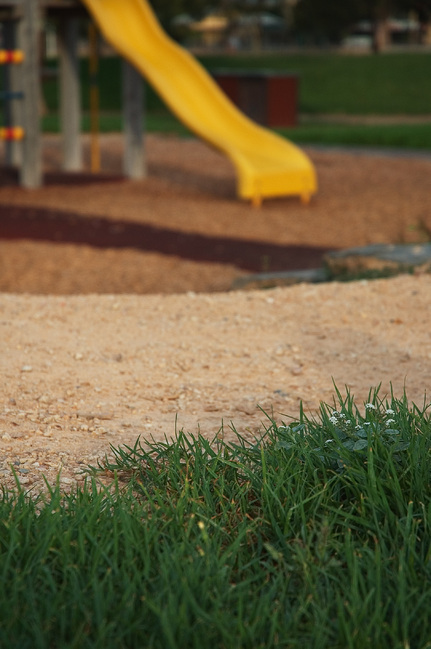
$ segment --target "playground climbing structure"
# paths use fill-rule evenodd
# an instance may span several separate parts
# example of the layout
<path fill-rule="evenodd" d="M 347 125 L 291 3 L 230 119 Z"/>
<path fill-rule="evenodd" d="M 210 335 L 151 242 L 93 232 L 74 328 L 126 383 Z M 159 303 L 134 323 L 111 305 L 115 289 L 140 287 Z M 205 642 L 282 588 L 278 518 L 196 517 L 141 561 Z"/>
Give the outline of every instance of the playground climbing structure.
<path fill-rule="evenodd" d="M 3 9 L 9 10 L 17 26 L 13 47 L 23 50 L 22 75 L 24 97 L 22 103 L 24 137 L 22 142 L 21 183 L 27 187 L 38 187 L 42 182 L 40 143 L 40 75 L 38 51 L 42 11 L 53 11 L 59 19 L 61 114 L 64 145 L 64 169 L 79 170 L 81 163 L 79 145 L 80 113 L 79 108 L 79 70 L 77 54 L 78 35 L 76 18 L 86 9 L 95 21 L 105 38 L 126 61 L 124 79 L 126 154 L 125 170 L 130 177 L 143 177 L 142 152 L 142 101 L 137 76 L 138 72 L 151 83 L 167 105 L 190 130 L 226 155 L 234 165 L 237 176 L 237 195 L 258 205 L 267 197 L 297 195 L 306 203 L 318 188 L 314 167 L 304 152 L 287 140 L 252 121 L 229 100 L 217 84 L 192 55 L 168 37 L 159 24 L 147 0 L 29 0 L 0 0 L 0 20 Z"/>

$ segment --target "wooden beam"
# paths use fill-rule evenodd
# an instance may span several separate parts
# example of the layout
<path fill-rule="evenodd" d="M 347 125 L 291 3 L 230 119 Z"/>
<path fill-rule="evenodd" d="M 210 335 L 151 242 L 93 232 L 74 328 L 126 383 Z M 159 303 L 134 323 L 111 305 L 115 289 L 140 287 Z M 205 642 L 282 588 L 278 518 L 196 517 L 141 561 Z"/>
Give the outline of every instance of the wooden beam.
<path fill-rule="evenodd" d="M 80 139 L 81 113 L 79 64 L 78 53 L 79 23 L 76 18 L 70 17 L 60 21 L 58 32 L 58 39 L 60 62 L 60 104 L 61 126 L 63 137 L 63 165 L 65 170 L 74 171 L 81 170 L 83 165 L 82 150 Z"/>
<path fill-rule="evenodd" d="M 79 0 L 39 0 L 43 8 L 54 9 L 61 8 L 59 9 L 68 8 L 82 7 L 82 2 Z"/>
<path fill-rule="evenodd" d="M 22 0 L 0 0 L 0 8 L 4 8 L 8 9 L 12 8 L 19 7 L 22 5 Z"/>
<path fill-rule="evenodd" d="M 0 21 L 6 21 L 20 19 L 22 18 L 22 4 L 21 0 L 16 0 L 13 2 L 9 2 L 5 3 L 0 0 Z"/>
<path fill-rule="evenodd" d="M 123 59 L 123 112 L 124 154 L 123 169 L 126 176 L 135 179 L 139 179 L 146 176 L 146 165 L 144 143 L 144 131 L 143 127 L 144 107 L 144 85 L 142 77 L 134 67 Z"/>

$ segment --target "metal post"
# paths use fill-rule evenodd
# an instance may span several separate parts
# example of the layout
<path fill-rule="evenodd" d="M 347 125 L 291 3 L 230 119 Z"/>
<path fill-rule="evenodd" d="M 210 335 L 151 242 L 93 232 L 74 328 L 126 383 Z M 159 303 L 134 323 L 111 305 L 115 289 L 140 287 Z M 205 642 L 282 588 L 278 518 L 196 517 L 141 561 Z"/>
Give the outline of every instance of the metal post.
<path fill-rule="evenodd" d="M 144 145 L 143 138 L 144 140 L 143 118 L 144 112 L 144 84 L 141 76 L 135 68 L 126 61 L 123 61 L 123 127 L 125 143 L 124 163 L 123 164 L 125 175 L 130 178 L 137 179 L 146 177 L 146 165 Z"/>
<path fill-rule="evenodd" d="M 41 147 L 40 120 L 40 76 L 39 43 L 40 19 L 39 2 L 32 0 L 23 0 L 22 6 L 23 10 L 22 24 L 19 30 L 20 47 L 24 52 L 24 60 L 22 66 L 22 78 L 23 82 L 22 89 L 24 93 L 23 106 L 23 126 L 25 134 L 22 144 L 23 148 L 23 157 L 20 181 L 22 186 L 29 188 L 35 188 L 42 185 Z"/>
<path fill-rule="evenodd" d="M 80 84 L 78 50 L 79 24 L 78 18 L 68 17 L 61 21 L 58 33 L 58 41 L 60 61 L 60 100 L 61 130 L 63 134 L 63 166 L 66 171 L 77 171 L 82 169 L 83 161 L 80 137 L 81 116 L 80 99 Z"/>

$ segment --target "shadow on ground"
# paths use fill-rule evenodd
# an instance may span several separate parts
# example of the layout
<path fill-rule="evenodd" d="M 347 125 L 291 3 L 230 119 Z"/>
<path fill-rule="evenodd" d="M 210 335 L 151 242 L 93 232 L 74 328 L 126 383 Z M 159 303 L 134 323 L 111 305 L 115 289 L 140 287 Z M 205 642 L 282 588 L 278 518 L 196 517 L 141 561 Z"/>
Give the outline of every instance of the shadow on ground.
<path fill-rule="evenodd" d="M 128 248 L 146 252 L 154 252 L 165 255 L 171 255 L 198 262 L 210 262 L 233 265 L 237 268 L 253 272 L 303 269 L 319 267 L 325 254 L 331 250 L 327 248 L 297 245 L 281 245 L 244 239 L 210 236 L 154 226 L 148 224 L 108 219 L 97 216 L 83 216 L 73 212 L 0 204 L 0 240 L 27 240 L 91 246 L 95 248 Z"/>

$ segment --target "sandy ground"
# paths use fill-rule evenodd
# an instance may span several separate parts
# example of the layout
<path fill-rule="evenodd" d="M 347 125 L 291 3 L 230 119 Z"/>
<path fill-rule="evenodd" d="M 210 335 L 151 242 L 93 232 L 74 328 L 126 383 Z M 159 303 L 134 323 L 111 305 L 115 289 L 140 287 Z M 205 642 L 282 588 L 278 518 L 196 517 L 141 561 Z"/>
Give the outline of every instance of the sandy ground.
<path fill-rule="evenodd" d="M 172 436 L 176 427 L 213 437 L 222 425 L 226 436 L 232 435 L 231 422 L 241 434 L 252 437 L 268 423 L 260 407 L 279 421 L 298 414 L 301 399 L 308 411 L 315 411 L 321 401 L 332 401 L 333 381 L 342 389 L 346 384 L 361 402 L 370 388 L 382 382 L 382 397 L 393 386 L 395 394 L 422 403 L 431 382 L 430 276 L 422 275 L 370 282 L 300 286 L 257 292 L 229 292 L 233 279 L 251 272 L 318 266 L 326 250 L 378 242 L 423 241 L 431 230 L 431 161 L 417 159 L 403 160 L 325 152 L 310 152 L 319 174 L 320 192 L 308 207 L 291 198 L 267 201 L 260 211 L 234 199 L 234 172 L 226 160 L 195 140 L 151 137 L 148 142 L 149 179 L 142 181 L 121 180 L 121 141 L 114 137 L 104 139 L 103 162 L 112 177 L 66 176 L 58 171 L 58 140 L 47 139 L 45 155 L 47 186 L 32 192 L 17 189 L 13 174 L 3 170 L 0 197 L 0 472 L 2 484 L 13 485 L 12 464 L 23 486 L 39 491 L 43 486 L 42 473 L 52 484 L 59 470 L 64 489 L 82 479 L 82 468 L 104 456 L 112 445 L 133 444 L 140 434 L 142 438 Z"/>

